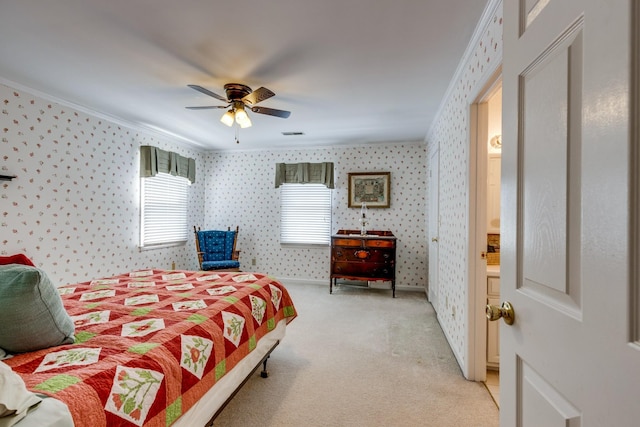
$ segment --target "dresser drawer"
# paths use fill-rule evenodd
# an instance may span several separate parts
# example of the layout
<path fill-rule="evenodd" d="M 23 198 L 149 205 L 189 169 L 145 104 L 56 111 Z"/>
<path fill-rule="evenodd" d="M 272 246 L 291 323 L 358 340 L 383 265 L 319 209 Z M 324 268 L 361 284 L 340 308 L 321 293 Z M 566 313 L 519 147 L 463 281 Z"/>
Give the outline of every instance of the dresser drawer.
<path fill-rule="evenodd" d="M 333 248 L 332 253 L 332 261 L 344 261 L 365 262 L 380 263 L 382 264 L 394 262 L 394 255 L 393 250 L 385 249 L 372 249 L 337 247 L 339 248 Z"/>
<path fill-rule="evenodd" d="M 395 247 L 395 242 L 394 240 L 386 239 L 382 239 L 378 240 L 374 239 L 369 239 L 364 241 L 365 248 L 366 247 L 372 247 L 387 248 L 391 248 Z"/>
<path fill-rule="evenodd" d="M 332 242 L 333 247 L 334 246 L 351 247 L 362 247 L 363 245 L 363 240 L 361 239 L 338 238 L 334 238 Z"/>
<path fill-rule="evenodd" d="M 337 261 L 332 264 L 332 273 L 337 275 L 355 277 L 385 279 L 394 279 L 394 267 L 393 263 L 385 264 L 353 262 L 345 261 Z"/>

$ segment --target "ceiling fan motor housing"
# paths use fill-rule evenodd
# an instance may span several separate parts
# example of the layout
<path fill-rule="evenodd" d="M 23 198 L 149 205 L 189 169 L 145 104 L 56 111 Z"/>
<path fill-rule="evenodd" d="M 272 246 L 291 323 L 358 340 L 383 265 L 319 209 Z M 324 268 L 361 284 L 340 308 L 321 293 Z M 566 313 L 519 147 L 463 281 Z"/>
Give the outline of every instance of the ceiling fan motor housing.
<path fill-rule="evenodd" d="M 244 97 L 251 93 L 252 93 L 252 89 L 246 85 L 235 83 L 230 83 L 223 85 L 226 92 L 227 98 L 229 101 L 240 100 Z"/>

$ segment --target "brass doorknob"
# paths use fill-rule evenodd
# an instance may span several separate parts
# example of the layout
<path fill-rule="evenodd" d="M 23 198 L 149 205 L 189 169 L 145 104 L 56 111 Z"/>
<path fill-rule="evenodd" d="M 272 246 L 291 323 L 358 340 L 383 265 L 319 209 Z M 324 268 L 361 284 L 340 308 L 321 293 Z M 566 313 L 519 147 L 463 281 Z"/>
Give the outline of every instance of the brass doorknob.
<path fill-rule="evenodd" d="M 515 318 L 515 313 L 512 306 L 510 302 L 507 301 L 503 302 L 501 307 L 490 305 L 486 305 L 486 316 L 488 320 L 493 321 L 503 318 L 507 325 L 513 325 Z"/>
<path fill-rule="evenodd" d="M 438 242 L 438 238 L 436 237 L 432 237 L 431 241 L 434 242 Z"/>

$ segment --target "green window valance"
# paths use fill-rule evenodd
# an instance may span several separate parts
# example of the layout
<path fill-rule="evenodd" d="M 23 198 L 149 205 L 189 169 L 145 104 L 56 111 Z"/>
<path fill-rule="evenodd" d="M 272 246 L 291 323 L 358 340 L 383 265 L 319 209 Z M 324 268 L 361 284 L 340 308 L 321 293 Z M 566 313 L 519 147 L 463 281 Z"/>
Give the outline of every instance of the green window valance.
<path fill-rule="evenodd" d="M 195 183 L 196 172 L 195 159 L 185 157 L 173 152 L 167 151 L 151 146 L 140 146 L 140 177 L 150 177 L 154 176 L 158 173 L 167 173 L 176 176 L 187 178 L 191 183 Z"/>
<path fill-rule="evenodd" d="M 280 163 L 276 163 L 276 170 L 275 187 L 277 188 L 284 183 L 299 183 L 303 184 L 307 183 L 324 184 L 327 188 L 334 189 L 334 164 L 331 162 L 324 162 L 322 163 L 296 163 L 292 164 Z"/>

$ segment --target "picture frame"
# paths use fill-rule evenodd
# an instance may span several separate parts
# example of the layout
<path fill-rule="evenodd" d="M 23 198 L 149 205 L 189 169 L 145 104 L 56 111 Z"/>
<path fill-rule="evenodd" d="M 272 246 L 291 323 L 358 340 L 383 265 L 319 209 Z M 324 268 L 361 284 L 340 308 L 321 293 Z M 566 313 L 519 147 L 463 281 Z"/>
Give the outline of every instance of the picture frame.
<path fill-rule="evenodd" d="M 357 172 L 355 173 L 348 173 L 348 208 L 357 208 L 362 207 L 363 201 L 367 208 L 390 208 L 390 172 Z"/>

